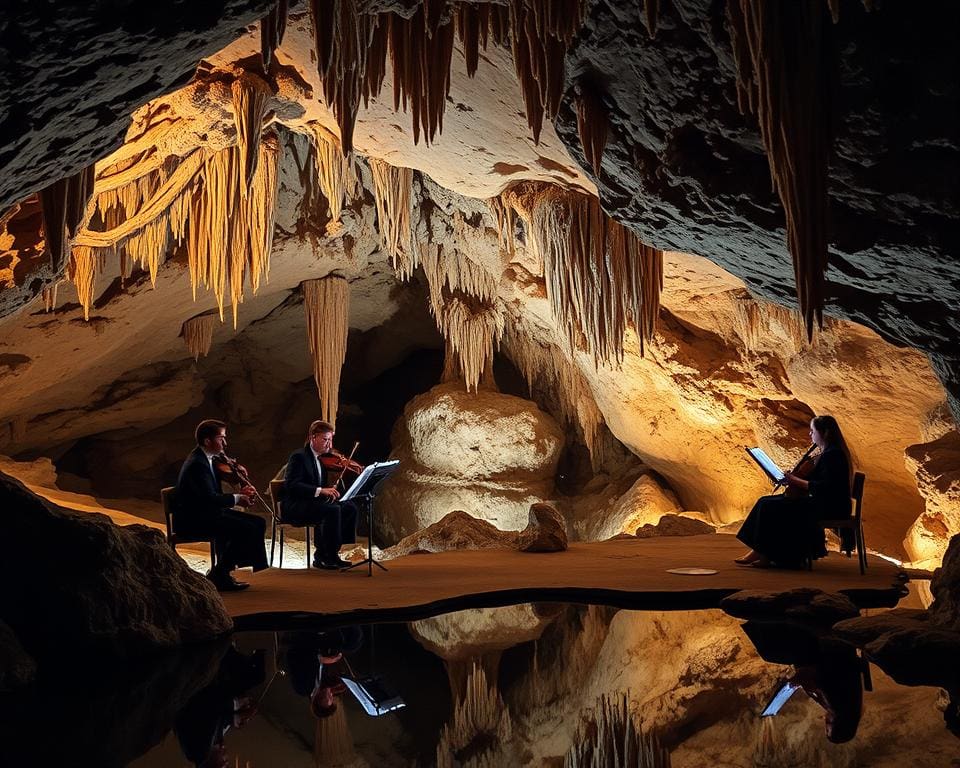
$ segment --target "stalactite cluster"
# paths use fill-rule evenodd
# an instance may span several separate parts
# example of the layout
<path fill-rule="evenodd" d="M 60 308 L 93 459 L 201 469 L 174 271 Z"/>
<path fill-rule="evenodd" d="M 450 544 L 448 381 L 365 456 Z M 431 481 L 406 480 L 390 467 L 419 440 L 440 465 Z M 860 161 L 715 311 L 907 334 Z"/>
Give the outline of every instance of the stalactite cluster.
<path fill-rule="evenodd" d="M 603 152 L 606 145 L 609 124 L 608 111 L 603 102 L 602 96 L 596 84 L 584 82 L 578 84 L 574 100 L 579 138 L 586 158 L 594 172 L 599 177 Z"/>
<path fill-rule="evenodd" d="M 771 171 L 772 181 L 785 210 L 788 247 L 792 257 L 799 305 L 805 321 L 808 337 L 812 339 L 814 320 L 821 326 L 827 263 L 828 162 L 831 144 L 830 127 L 830 108 L 827 97 L 828 68 L 825 51 L 823 6 L 810 3 L 771 3 L 760 0 L 735 0 L 725 4 L 738 76 L 738 101 L 741 110 L 756 114 Z"/>
<path fill-rule="evenodd" d="M 359 13 L 354 0 L 310 0 L 318 71 L 323 85 L 324 99 L 331 109 L 340 129 L 340 139 L 343 152 L 348 155 L 353 150 L 353 133 L 360 101 L 379 92 L 381 84 L 386 51 L 383 32 L 378 30 L 379 19 L 375 16 Z M 380 74 L 380 82 L 368 82 L 368 68 L 370 78 Z"/>
<path fill-rule="evenodd" d="M 562 98 L 565 72 L 564 59 L 566 51 L 583 22 L 587 4 L 584 0 L 510 0 L 511 41 L 514 63 L 524 100 L 527 117 L 535 142 L 539 143 L 544 118 L 551 119 L 556 115 Z"/>
<path fill-rule="evenodd" d="M 628 710 L 628 698 L 624 693 L 616 703 L 609 697 L 603 696 L 597 701 L 595 715 L 591 722 L 579 729 L 573 745 L 564 758 L 564 768 L 601 768 L 605 766 L 636 766 L 640 768 L 670 768 L 670 752 L 660 746 L 656 738 L 643 732 Z"/>
<path fill-rule="evenodd" d="M 531 339 L 515 322 L 507 325 L 502 344 L 503 350 L 525 378 L 530 392 L 542 393 L 559 407 L 559 416 L 568 425 L 577 425 L 595 466 L 602 460 L 601 451 L 600 430 L 604 420 L 587 381 L 573 362 L 555 344 L 544 345 Z"/>
<path fill-rule="evenodd" d="M 381 247 L 390 254 L 393 266 L 402 279 L 408 279 L 419 264 L 419 253 L 413 241 L 411 225 L 413 198 L 413 169 L 395 167 L 375 158 L 370 158 L 369 163 L 372 174 L 373 185 Z"/>
<path fill-rule="evenodd" d="M 261 21 L 260 31 L 261 35 L 261 58 L 264 71 L 269 71 L 271 66 L 274 52 L 282 42 L 287 22 L 288 6 L 288 0 L 276 0 L 276 6 Z"/>
<path fill-rule="evenodd" d="M 48 313 L 53 311 L 56 308 L 59 280 L 50 284 L 45 285 L 42 290 L 42 297 L 44 305 L 44 311 Z"/>
<path fill-rule="evenodd" d="M 196 362 L 202 356 L 206 356 L 211 349 L 214 331 L 217 320 L 215 316 L 209 313 L 205 313 L 188 319 L 183 323 L 180 336 L 184 339 L 185 345 Z"/>
<path fill-rule="evenodd" d="M 358 192 L 358 181 L 351 158 L 344 155 L 340 148 L 339 143 L 327 130 L 312 123 L 309 127 L 313 148 L 315 176 L 321 191 L 326 199 L 332 221 L 339 221 L 345 201 L 354 197 Z"/>
<path fill-rule="evenodd" d="M 594 197 L 547 187 L 529 196 L 515 190 L 507 190 L 503 197 L 527 223 L 530 246 L 543 264 L 548 299 L 561 327 L 565 329 L 571 349 L 586 349 L 598 366 L 605 363 L 622 364 L 623 342 L 628 321 L 632 321 L 640 341 L 640 354 L 654 332 L 663 280 L 662 252 L 644 244 L 629 230 L 608 217 Z"/>
<path fill-rule="evenodd" d="M 95 168 L 92 164 L 75 174 L 59 180 L 39 192 L 46 250 L 50 255 L 54 273 L 59 269 L 69 249 L 69 243 L 86 219 L 88 203 L 94 191 Z"/>
<path fill-rule="evenodd" d="M 258 290 L 261 277 L 268 273 L 274 225 L 279 147 L 275 137 L 265 137 L 260 146 L 260 156 L 249 194 L 245 196 L 241 191 L 244 186 L 240 148 L 233 145 L 205 159 L 199 192 L 190 200 L 187 244 L 189 269 L 194 290 L 201 284 L 212 291 L 216 297 L 221 319 L 228 286 L 233 312 L 234 328 L 237 324 L 239 305 L 242 301 L 244 281 L 248 271 L 253 292 Z"/>
<path fill-rule="evenodd" d="M 458 698 L 450 721 L 441 732 L 436 754 L 436 768 L 451 768 L 459 763 L 455 762 L 455 754 L 473 743 L 503 744 L 511 739 L 512 725 L 509 711 L 505 706 L 495 686 L 488 683 L 483 667 L 475 661 L 466 681 L 465 691 Z M 483 765 L 484 755 L 475 755 L 476 765 Z"/>
<path fill-rule="evenodd" d="M 235 328 L 247 276 L 254 294 L 268 271 L 273 238 L 280 146 L 275 135 L 266 135 L 257 148 L 258 158 L 248 192 L 241 149 L 235 145 L 208 156 L 200 149 L 190 154 L 168 175 L 164 171 L 105 192 L 98 196 L 97 207 L 104 230 L 86 229 L 75 238 L 75 248 L 95 248 L 102 258 L 97 262 L 82 252 L 72 273 L 93 284 L 87 268 L 94 268 L 104 257 L 116 253 L 141 262 L 154 280 L 171 242 L 186 243 L 189 268 L 195 298 L 198 285 L 214 291 L 221 319 L 228 290 L 232 305 Z M 89 306 L 77 285 L 86 312 Z"/>
<path fill-rule="evenodd" d="M 102 258 L 95 249 L 84 246 L 75 246 L 71 252 L 71 256 L 67 271 L 68 277 L 75 285 L 79 302 L 83 309 L 85 321 L 89 319 L 90 309 L 93 303 L 96 274 L 102 266 Z"/>
<path fill-rule="evenodd" d="M 545 118 L 555 117 L 563 94 L 565 53 L 581 25 L 586 11 L 586 0 L 510 0 L 509 5 L 461 2 L 454 5 L 445 0 L 425 0 L 408 19 L 396 13 L 366 14 L 358 11 L 356 0 L 310 0 L 319 75 L 323 83 L 324 97 L 339 125 L 344 154 L 352 151 L 354 129 L 361 98 L 365 104 L 382 89 L 388 55 L 392 64 L 394 109 L 410 110 L 415 144 L 422 134 L 428 144 L 442 131 L 442 120 L 450 85 L 450 67 L 455 35 L 462 41 L 469 76 L 475 75 L 481 49 L 485 50 L 491 39 L 497 45 L 511 44 L 517 76 L 520 80 L 528 121 L 537 144 Z"/>
<path fill-rule="evenodd" d="M 346 355 L 349 308 L 349 284 L 345 278 L 338 276 L 329 276 L 324 278 L 304 281 L 301 286 L 306 314 L 308 341 L 314 364 L 314 375 L 321 407 L 321 418 L 334 425 L 338 408 L 340 374 Z"/>

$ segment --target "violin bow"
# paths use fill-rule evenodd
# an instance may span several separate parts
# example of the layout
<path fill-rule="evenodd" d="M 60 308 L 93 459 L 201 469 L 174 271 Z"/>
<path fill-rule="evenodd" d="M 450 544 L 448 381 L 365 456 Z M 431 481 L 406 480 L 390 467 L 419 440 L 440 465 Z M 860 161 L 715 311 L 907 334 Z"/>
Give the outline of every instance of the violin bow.
<path fill-rule="evenodd" d="M 359 441 L 355 441 L 355 442 L 350 453 L 347 457 L 347 459 L 352 461 L 355 453 L 359 445 Z M 343 484 L 344 480 L 345 471 L 341 473 L 341 474 L 338 480 L 337 485 L 338 491 Z"/>

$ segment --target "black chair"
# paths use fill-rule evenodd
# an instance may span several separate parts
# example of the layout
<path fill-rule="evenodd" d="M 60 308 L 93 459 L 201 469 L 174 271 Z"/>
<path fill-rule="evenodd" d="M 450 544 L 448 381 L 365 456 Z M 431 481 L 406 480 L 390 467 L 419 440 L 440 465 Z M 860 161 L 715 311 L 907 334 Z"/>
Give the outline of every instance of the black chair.
<path fill-rule="evenodd" d="M 283 492 L 284 480 L 270 480 L 270 493 L 273 512 L 272 516 L 270 562 L 273 567 L 275 547 L 277 542 L 277 534 L 279 530 L 279 567 L 282 569 L 284 540 L 284 531 L 285 527 L 304 528 L 305 532 L 306 554 L 306 566 L 309 570 L 311 562 L 311 524 L 305 525 L 298 525 L 282 520 L 282 503 L 281 499 Z"/>
<path fill-rule="evenodd" d="M 166 540 L 175 551 L 176 545 L 190 543 L 209 542 L 210 549 L 211 568 L 216 564 L 216 554 L 215 541 L 211 538 L 202 538 L 188 537 L 174 532 L 175 498 L 175 487 L 164 487 L 161 491 L 161 500 L 165 518 L 166 530 Z"/>
<path fill-rule="evenodd" d="M 865 476 L 863 472 L 856 472 L 854 476 L 851 497 L 854 503 L 854 512 L 851 517 L 839 519 L 825 519 L 818 523 L 823 529 L 835 529 L 839 532 L 844 529 L 851 530 L 854 535 L 855 548 L 858 554 L 860 573 L 864 574 L 867 567 L 867 559 L 862 520 L 862 505 Z M 852 552 L 848 551 L 846 555 L 851 556 Z M 809 565 L 812 569 L 812 560 Z"/>

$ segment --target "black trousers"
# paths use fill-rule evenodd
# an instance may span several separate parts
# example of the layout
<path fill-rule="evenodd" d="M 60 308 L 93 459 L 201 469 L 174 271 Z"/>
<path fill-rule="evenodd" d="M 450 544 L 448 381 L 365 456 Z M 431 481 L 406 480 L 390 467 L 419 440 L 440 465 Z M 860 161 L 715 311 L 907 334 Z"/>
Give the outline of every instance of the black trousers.
<path fill-rule="evenodd" d="M 254 572 L 268 568 L 265 544 L 266 521 L 257 515 L 226 508 L 213 520 L 198 524 L 186 521 L 176 526 L 177 532 L 194 538 L 214 538 L 217 557 L 217 571 L 227 572 L 235 568 L 252 566 Z"/>
<path fill-rule="evenodd" d="M 297 525 L 314 524 L 314 538 L 317 555 L 319 560 L 332 560 L 336 558 L 342 544 L 356 543 L 357 508 L 352 501 L 342 502 L 328 502 L 318 498 L 303 504 L 298 504 L 298 509 L 294 514 L 284 513 L 284 521 Z"/>

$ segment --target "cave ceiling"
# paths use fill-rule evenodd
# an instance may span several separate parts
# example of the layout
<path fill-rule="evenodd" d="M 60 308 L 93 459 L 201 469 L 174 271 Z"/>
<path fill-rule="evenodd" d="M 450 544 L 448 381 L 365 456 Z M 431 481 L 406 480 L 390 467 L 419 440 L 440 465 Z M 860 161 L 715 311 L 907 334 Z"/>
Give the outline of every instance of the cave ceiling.
<path fill-rule="evenodd" d="M 260 345 L 217 341 L 203 372 L 216 378 L 238 418 L 259 382 L 293 383 L 310 376 L 298 285 L 333 275 L 350 280 L 349 328 L 369 331 L 406 311 L 393 274 L 413 275 L 410 250 L 421 244 L 431 313 L 447 339 L 481 338 L 486 357 L 459 350 L 464 376 L 475 387 L 498 341 L 515 348 L 517 329 L 571 353 L 584 387 L 578 417 L 587 443 L 601 421 L 656 470 L 676 482 L 686 508 L 708 511 L 731 486 L 719 471 L 698 488 L 698 442 L 674 434 L 723 434 L 727 442 L 770 432 L 789 447 L 811 408 L 905 406 L 873 435 L 858 425 L 857 441 L 875 456 L 896 524 L 883 534 L 891 552 L 924 505 L 903 464 L 903 448 L 943 437 L 947 418 L 936 413 L 945 393 L 955 418 L 960 412 L 960 265 L 956 256 L 960 192 L 960 96 L 958 92 L 957 7 L 946 2 L 866 8 L 859 1 L 838 2 L 836 24 L 825 1 L 808 2 L 817 32 L 817 110 L 805 110 L 786 98 L 784 125 L 824 131 L 821 213 L 801 174 L 791 203 L 784 205 L 784 164 L 820 167 L 801 147 L 792 156 L 759 129 L 763 118 L 738 108 L 739 79 L 727 3 L 704 0 L 641 1 L 514 0 L 471 5 L 432 0 L 341 0 L 313 3 L 333 30 L 361 28 L 368 14 L 389 14 L 404 35 L 418 24 L 434 25 L 435 46 L 422 47 L 404 85 L 419 77 L 426 94 L 393 91 L 393 63 L 386 59 L 382 90 L 357 108 L 353 129 L 325 95 L 347 85 L 353 61 L 334 45 L 323 75 L 309 3 L 290 3 L 283 34 L 264 69 L 262 30 L 284 4 L 254 0 L 166 3 L 57 3 L 57 10 L 19 1 L 0 25 L 0 302 L 6 397 L 0 418 L 35 417 L 25 443 L 32 451 L 98 432 L 170 422 L 205 400 L 180 337 L 182 322 L 220 311 L 239 339 L 265 339 Z M 166 250 L 187 209 L 216 186 L 209 180 L 241 168 L 232 211 L 261 227 L 234 287 L 198 291 L 193 258 L 216 247 L 192 235 Z M 566 200 L 568 216 L 602 223 L 603 236 L 629 256 L 658 264 L 644 275 L 623 271 L 613 255 L 602 270 L 617 302 L 576 309 L 584 294 L 555 299 L 568 269 L 551 261 L 550 220 L 537 213 L 542 200 Z M 113 224 L 94 200 L 150 173 L 127 213 L 160 197 L 166 206 L 162 251 L 122 284 L 97 250 Z M 468 75 L 470 46 L 445 29 L 480 9 L 502 20 L 521 8 L 541 10 L 530 29 L 555 31 L 538 79 L 520 72 L 508 41 L 477 46 L 477 74 Z M 77 179 L 95 162 L 96 194 L 77 209 L 60 264 L 44 236 L 40 197 L 65 177 Z M 750 350 L 725 348 L 741 329 L 743 284 L 760 298 L 790 309 L 764 315 L 764 338 Z M 658 270 L 667 276 L 659 346 L 643 360 L 633 350 L 651 336 L 639 315 L 659 302 Z M 808 348 L 790 315 L 800 288 L 807 319 L 826 313 L 821 347 Z M 422 327 L 403 336 L 372 375 L 429 336 Z M 818 237 L 828 266 L 820 287 L 806 246 Z M 61 303 L 47 316 L 38 297 L 62 279 Z M 441 40 L 451 50 L 448 96 L 436 64 Z M 759 411 L 772 403 L 794 432 L 785 437 Z M 354 55 L 372 69 L 379 38 L 373 33 Z M 322 147 L 335 149 L 318 178 L 307 172 Z M 531 91 L 539 87 L 544 122 L 532 128 Z M 309 188 L 318 184 L 328 199 L 316 218 Z M 262 351 L 277 345 L 298 350 L 282 361 Z M 340 163 L 339 146 L 349 132 L 354 154 Z M 834 365 L 818 392 L 817 362 Z M 757 483 L 741 483 L 736 498 L 756 496 Z M 651 392 L 668 392 L 640 421 Z M 61 386 L 62 365 L 71 365 L 71 388 Z M 410 223 L 395 214 L 406 205 L 417 212 Z M 143 237 L 128 259 L 159 240 Z M 612 354 L 628 375 L 598 359 Z M 842 364 L 851 349 L 862 368 Z M 182 181 L 205 173 L 203 186 Z M 883 382 L 899 366 L 902 380 Z M 872 331 L 836 325 L 851 320 Z"/>

